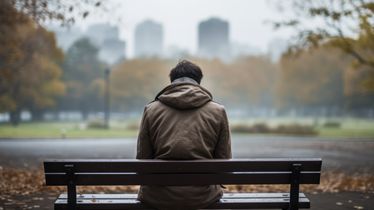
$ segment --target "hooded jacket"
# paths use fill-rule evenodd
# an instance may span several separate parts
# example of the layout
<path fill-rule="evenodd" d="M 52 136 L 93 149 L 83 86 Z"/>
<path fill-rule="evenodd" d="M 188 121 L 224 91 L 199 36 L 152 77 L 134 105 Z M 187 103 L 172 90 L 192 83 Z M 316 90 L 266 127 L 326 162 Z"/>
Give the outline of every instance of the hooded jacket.
<path fill-rule="evenodd" d="M 137 159 L 191 160 L 200 159 L 227 159 L 231 158 L 231 144 L 229 128 L 226 112 L 223 106 L 212 101 L 212 96 L 209 91 L 199 85 L 193 80 L 186 77 L 173 80 L 173 83 L 165 88 L 156 96 L 155 100 L 145 107 L 138 137 L 137 148 Z M 206 207 L 220 199 L 223 193 L 220 185 L 208 185 L 206 186 L 141 186 L 138 195 L 139 200 L 152 207 L 159 209 L 197 209 Z"/>

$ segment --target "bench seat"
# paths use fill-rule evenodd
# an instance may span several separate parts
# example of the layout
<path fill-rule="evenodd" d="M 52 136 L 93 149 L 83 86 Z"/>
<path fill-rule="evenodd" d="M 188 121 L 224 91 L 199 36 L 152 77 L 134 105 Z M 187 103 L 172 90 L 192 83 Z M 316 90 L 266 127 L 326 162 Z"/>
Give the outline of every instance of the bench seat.
<path fill-rule="evenodd" d="M 287 209 L 289 206 L 289 193 L 225 193 L 220 201 L 205 209 L 227 209 L 231 208 L 240 209 L 252 208 L 263 209 Z M 77 194 L 77 209 L 85 210 L 124 209 L 152 209 L 137 201 L 137 194 Z M 61 194 L 55 202 L 55 210 L 67 210 L 67 194 Z M 299 208 L 310 208 L 310 202 L 304 193 L 299 193 Z"/>
<path fill-rule="evenodd" d="M 299 191 L 299 187 L 303 184 L 319 184 L 321 171 L 322 160 L 318 158 L 262 158 L 258 159 L 234 159 L 226 160 L 222 159 L 210 160 L 130 160 L 123 159 L 109 160 L 49 160 L 44 162 L 46 186 L 67 186 L 67 193 L 60 196 L 55 203 L 55 210 L 100 210 L 135 209 L 151 209 L 136 199 L 137 194 L 77 194 L 76 188 L 80 186 L 123 186 L 146 185 L 169 186 L 210 185 L 216 184 L 233 185 L 271 185 L 276 184 L 289 185 L 289 193 L 232 193 L 224 194 L 223 198 L 205 209 L 283 209 L 294 210 L 310 208 L 310 203 L 307 197 Z"/>

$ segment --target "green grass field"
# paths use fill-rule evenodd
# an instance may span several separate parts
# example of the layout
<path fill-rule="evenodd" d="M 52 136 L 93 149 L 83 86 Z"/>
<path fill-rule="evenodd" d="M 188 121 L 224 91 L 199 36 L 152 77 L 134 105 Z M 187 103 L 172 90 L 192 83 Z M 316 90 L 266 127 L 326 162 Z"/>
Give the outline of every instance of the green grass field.
<path fill-rule="evenodd" d="M 372 138 L 374 139 L 374 120 L 356 119 L 351 119 L 347 118 L 349 119 L 343 119 L 338 122 L 342 123 L 340 128 L 330 128 L 319 125 L 317 128 L 318 131 L 320 136 L 331 137 L 348 137 L 357 138 L 361 137 Z"/>
<path fill-rule="evenodd" d="M 131 121 L 129 122 L 113 122 L 110 129 L 100 129 L 86 128 L 85 123 L 58 122 L 23 123 L 16 127 L 6 124 L 0 125 L 0 138 L 107 138 L 136 137 L 138 132 L 137 128 L 138 122 Z M 235 124 L 241 123 L 248 124 L 252 124 L 260 122 L 265 123 L 270 126 L 274 126 L 282 124 L 296 124 L 313 125 L 318 133 L 318 136 L 322 137 L 341 138 L 370 138 L 374 140 L 374 120 L 350 118 L 320 119 L 316 122 L 316 120 L 311 118 L 297 118 L 293 119 L 287 118 L 277 118 L 275 119 L 240 120 L 240 121 L 230 120 L 230 123 Z M 323 125 L 328 121 L 339 122 L 340 127 L 327 127 Z M 278 134 L 270 134 L 274 136 Z"/>
<path fill-rule="evenodd" d="M 276 118 L 268 119 L 270 118 L 261 119 L 257 119 L 234 121 L 236 120 L 231 121 L 232 124 L 239 123 L 253 124 L 258 123 L 264 123 L 271 127 L 275 127 L 279 125 L 295 124 L 312 126 L 318 132 L 318 136 L 322 137 L 341 138 L 370 138 L 374 140 L 374 120 L 358 118 L 343 117 L 339 118 L 283 118 Z M 338 123 L 340 127 L 329 127 L 324 124 L 329 122 Z"/>
<path fill-rule="evenodd" d="M 70 123 L 50 122 L 46 123 L 23 123 L 16 127 L 7 124 L 5 125 L 0 125 L 0 138 L 65 138 L 88 138 L 92 137 L 99 138 L 108 138 L 131 137 L 137 137 L 137 130 L 131 129 L 127 129 L 125 126 L 121 127 L 116 126 L 110 129 L 96 129 L 84 128 L 83 124 L 75 123 Z"/>

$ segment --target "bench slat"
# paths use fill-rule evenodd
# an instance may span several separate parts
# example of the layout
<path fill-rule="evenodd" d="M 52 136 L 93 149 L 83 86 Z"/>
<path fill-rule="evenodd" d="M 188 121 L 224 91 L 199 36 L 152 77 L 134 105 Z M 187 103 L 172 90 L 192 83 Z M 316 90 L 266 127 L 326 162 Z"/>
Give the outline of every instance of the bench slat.
<path fill-rule="evenodd" d="M 289 193 L 224 193 L 222 198 L 225 199 L 232 199 L 249 198 L 247 197 L 256 198 L 289 198 Z M 77 199 L 136 199 L 138 195 L 135 193 L 130 193 L 128 194 L 79 194 L 77 195 Z M 58 198 L 59 199 L 67 199 L 67 194 L 60 194 Z M 301 198 L 305 198 L 306 197 L 304 193 L 299 193 L 299 197 Z"/>
<path fill-rule="evenodd" d="M 198 185 L 223 184 L 289 184 L 291 181 L 291 172 L 247 172 L 249 173 L 241 172 L 239 173 L 202 174 L 147 174 L 125 173 L 79 173 L 75 174 L 75 181 L 76 185 L 164 185 L 175 186 Z M 46 185 L 56 186 L 67 185 L 66 175 L 63 173 L 46 173 Z M 300 184 L 318 184 L 320 181 L 320 172 L 301 172 L 300 177 Z"/>
<path fill-rule="evenodd" d="M 99 160 L 89 160 L 85 159 L 81 160 L 48 160 L 44 162 L 45 173 L 53 173 L 64 172 L 65 170 L 64 166 L 68 164 L 74 164 L 75 170 L 77 172 L 125 172 L 148 173 L 209 173 L 232 172 L 261 171 L 290 171 L 292 164 L 298 163 L 302 165 L 302 171 L 320 171 L 322 162 L 321 158 L 263 158 L 261 159 L 253 159 L 227 160 L 223 159 L 219 160 L 182 160 L 174 161 L 170 160 L 166 161 L 162 160 L 145 160 L 123 159 L 109 160 L 105 159 Z"/>
<path fill-rule="evenodd" d="M 237 208 L 241 208 L 274 209 L 278 209 L 287 208 L 289 204 L 289 198 L 281 198 L 265 197 L 266 195 L 261 196 L 257 193 L 253 195 L 249 195 L 244 198 L 236 199 L 229 199 L 223 198 L 218 202 L 205 209 L 220 209 Z M 84 210 L 89 209 L 93 210 L 104 209 L 151 209 L 146 206 L 135 199 L 102 199 L 97 198 L 93 199 L 78 199 L 77 205 L 77 209 Z M 55 203 L 55 210 L 67 210 L 67 199 L 58 199 Z M 304 197 L 299 199 L 299 208 L 310 208 L 310 200 Z"/>

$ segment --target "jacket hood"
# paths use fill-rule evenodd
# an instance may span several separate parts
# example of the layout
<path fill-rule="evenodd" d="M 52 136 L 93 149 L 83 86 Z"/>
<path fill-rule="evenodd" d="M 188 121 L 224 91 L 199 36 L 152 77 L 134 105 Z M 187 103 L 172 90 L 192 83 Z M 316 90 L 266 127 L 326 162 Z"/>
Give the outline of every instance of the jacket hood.
<path fill-rule="evenodd" d="M 155 100 L 159 100 L 161 102 L 166 105 L 174 108 L 183 110 L 188 109 L 192 109 L 200 107 L 204 105 L 208 102 L 212 100 L 212 96 L 210 92 L 196 83 L 195 81 L 191 82 L 185 79 L 173 83 L 166 87 L 157 95 Z"/>

